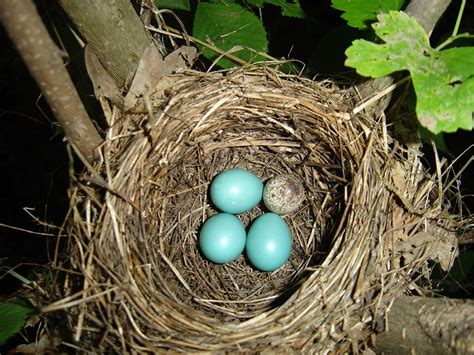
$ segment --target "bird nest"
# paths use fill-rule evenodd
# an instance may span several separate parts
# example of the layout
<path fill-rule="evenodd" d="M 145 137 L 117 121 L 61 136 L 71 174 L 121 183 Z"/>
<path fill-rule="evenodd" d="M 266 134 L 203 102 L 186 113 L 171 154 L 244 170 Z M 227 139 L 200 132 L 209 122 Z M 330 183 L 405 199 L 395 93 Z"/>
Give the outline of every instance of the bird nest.
<path fill-rule="evenodd" d="M 448 265 L 455 251 L 451 237 L 437 216 L 440 212 L 437 179 L 423 171 L 417 150 L 400 146 L 387 132 L 385 123 L 352 114 L 353 97 L 328 80 L 318 83 L 265 68 L 214 73 L 187 71 L 164 78 L 152 95 L 142 98 L 144 113 L 125 113 L 115 108 L 106 114 L 110 125 L 99 162 L 79 178 L 70 192 L 72 211 L 69 227 L 71 263 L 84 276 L 77 292 L 56 304 L 72 308 L 76 339 L 96 350 L 135 351 L 298 351 L 359 350 L 370 345 L 370 333 L 383 327 L 385 312 L 396 296 L 419 288 L 414 281 L 426 272 L 429 258 Z M 293 248 L 289 261 L 281 268 L 271 273 L 257 271 L 243 255 L 229 264 L 215 265 L 201 255 L 198 245 L 199 230 L 205 220 L 217 212 L 209 197 L 209 184 L 218 173 L 229 168 L 243 168 L 253 172 L 264 181 L 278 174 L 292 174 L 303 183 L 307 197 L 299 210 L 284 217 L 292 232 Z M 239 216 L 245 227 L 266 209 L 260 205 Z"/>

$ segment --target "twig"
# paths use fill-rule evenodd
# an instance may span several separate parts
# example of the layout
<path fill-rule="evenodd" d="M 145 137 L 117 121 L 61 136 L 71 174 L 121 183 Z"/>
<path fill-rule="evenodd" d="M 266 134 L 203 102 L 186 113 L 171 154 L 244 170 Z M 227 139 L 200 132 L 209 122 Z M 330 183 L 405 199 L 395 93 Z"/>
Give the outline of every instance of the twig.
<path fill-rule="evenodd" d="M 0 19 L 35 80 L 44 94 L 52 110 L 63 129 L 68 140 L 75 145 L 90 162 L 94 159 L 94 150 L 103 141 L 88 115 L 82 103 L 71 79 L 62 61 L 61 52 L 52 40 L 37 11 L 31 0 L 18 1 L 14 0 L 2 0 L 0 4 Z"/>
<path fill-rule="evenodd" d="M 21 228 L 5 224 L 1 223 L 0 222 L 0 227 L 8 228 L 14 230 L 20 231 L 22 232 L 31 234 L 39 236 L 55 237 L 59 235 L 52 233 L 48 233 L 38 232 Z"/>

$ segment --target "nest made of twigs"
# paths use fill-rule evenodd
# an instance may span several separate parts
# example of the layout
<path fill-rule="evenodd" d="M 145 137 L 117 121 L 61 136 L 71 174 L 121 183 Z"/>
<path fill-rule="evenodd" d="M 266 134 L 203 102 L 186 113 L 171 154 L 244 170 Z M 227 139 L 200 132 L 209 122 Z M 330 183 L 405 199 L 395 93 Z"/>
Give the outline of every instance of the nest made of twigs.
<path fill-rule="evenodd" d="M 282 350 L 323 351 L 363 347 L 372 329 L 383 324 L 384 313 L 394 297 L 417 287 L 412 280 L 423 273 L 427 260 L 446 257 L 435 247 L 450 240 L 441 225 L 431 222 L 441 210 L 435 208 L 436 192 L 435 178 L 424 174 L 417 150 L 400 146 L 391 139 L 384 123 L 352 114 L 353 97 L 329 81 L 317 83 L 264 68 L 217 73 L 183 72 L 163 79 L 153 96 L 144 98 L 144 113 L 123 113 L 116 108 L 108 116 L 110 126 L 100 162 L 71 188 L 72 217 L 68 232 L 72 237 L 72 263 L 85 277 L 80 291 L 63 302 L 65 308 L 75 302 L 76 337 L 91 340 L 95 349 L 138 352 L 165 349 L 184 351 L 233 351 Z M 292 232 L 294 247 L 289 261 L 280 269 L 268 274 L 254 269 L 243 256 L 229 264 L 217 265 L 205 259 L 198 249 L 198 232 L 204 221 L 216 212 L 208 196 L 208 187 L 214 176 L 227 168 L 247 168 L 264 180 L 281 173 L 290 173 L 300 179 L 306 189 L 306 201 L 301 209 L 284 217 Z M 265 210 L 262 205 L 239 217 L 246 226 Z"/>

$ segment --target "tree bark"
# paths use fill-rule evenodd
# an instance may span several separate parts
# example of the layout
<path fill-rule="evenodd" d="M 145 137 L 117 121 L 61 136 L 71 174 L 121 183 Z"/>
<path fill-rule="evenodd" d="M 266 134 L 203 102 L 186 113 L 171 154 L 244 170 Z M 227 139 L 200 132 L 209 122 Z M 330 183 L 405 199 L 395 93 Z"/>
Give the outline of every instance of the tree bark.
<path fill-rule="evenodd" d="M 151 42 L 144 29 L 143 25 L 132 6 L 130 0 L 109 0 L 105 1 L 89 0 L 59 0 L 61 5 L 77 27 L 81 34 L 92 48 L 104 67 L 114 79 L 119 88 L 123 87 L 127 79 L 135 70 L 144 51 Z"/>
<path fill-rule="evenodd" d="M 408 14 L 414 17 L 418 22 L 424 29 L 430 35 L 439 19 L 443 13 L 444 13 L 451 2 L 451 0 L 415 0 L 410 2 L 407 6 L 404 11 Z"/>
<path fill-rule="evenodd" d="M 451 0 L 412 0 L 404 10 L 407 14 L 415 18 L 428 34 L 431 34 L 436 24 L 451 2 Z M 368 98 L 392 85 L 394 81 L 393 76 L 388 76 L 366 81 L 358 87 L 359 92 L 362 99 Z M 368 113 L 374 116 L 378 117 L 381 113 L 385 111 L 388 106 L 392 96 L 389 94 L 382 98 L 372 108 L 368 107 Z"/>
<path fill-rule="evenodd" d="M 67 138 L 87 160 L 92 161 L 94 157 L 94 150 L 103 141 L 88 115 L 81 101 L 65 67 L 59 50 L 50 37 L 34 5 L 31 0 L 0 0 L 0 19 L 35 80 L 44 94 L 52 110 L 63 129 Z"/>
<path fill-rule="evenodd" d="M 474 354 L 474 300 L 467 300 L 443 298 L 430 298 L 410 296 L 402 296 L 396 299 L 387 316 L 387 331 L 377 336 L 376 343 L 377 354 L 428 354 L 432 355 L 457 354 Z"/>

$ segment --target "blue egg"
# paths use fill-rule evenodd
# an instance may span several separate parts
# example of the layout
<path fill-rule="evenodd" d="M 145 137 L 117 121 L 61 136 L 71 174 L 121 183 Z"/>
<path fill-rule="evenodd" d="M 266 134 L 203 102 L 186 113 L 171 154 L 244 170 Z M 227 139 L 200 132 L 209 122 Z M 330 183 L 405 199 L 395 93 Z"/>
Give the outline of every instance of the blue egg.
<path fill-rule="evenodd" d="M 219 213 L 209 218 L 204 224 L 200 232 L 199 241 L 200 249 L 207 259 L 219 264 L 230 262 L 240 256 L 245 248 L 246 236 L 245 228 L 237 217 L 231 214 L 225 213 Z"/>
<path fill-rule="evenodd" d="M 263 182 L 253 173 L 243 169 L 231 169 L 218 174 L 213 181 L 210 188 L 210 197 L 215 206 L 222 211 L 228 213 L 237 214 L 245 212 L 255 207 L 261 201 L 263 193 Z"/>
<path fill-rule="evenodd" d="M 288 259 L 291 253 L 292 245 L 291 233 L 288 226 L 282 217 L 274 213 L 265 213 L 256 219 L 249 230 L 246 243 L 246 251 L 249 261 L 258 269 L 262 271 L 274 271 L 283 265 Z"/>

